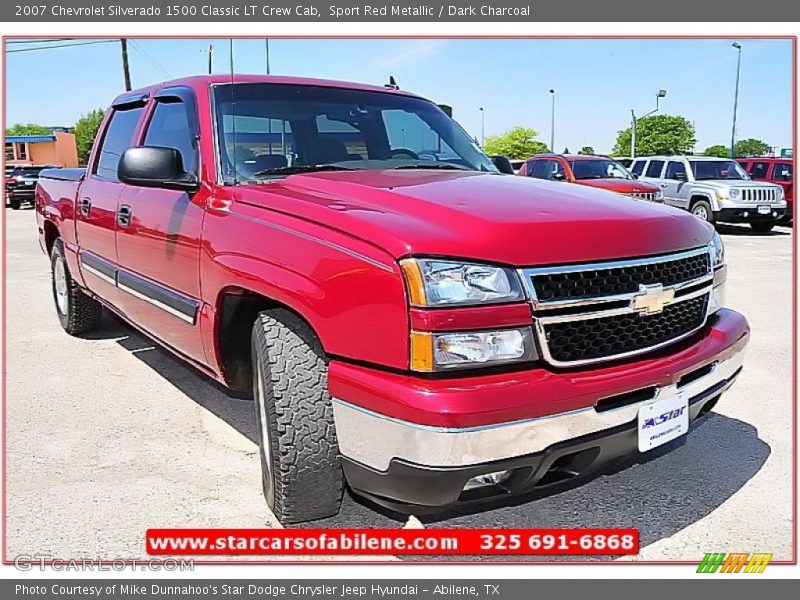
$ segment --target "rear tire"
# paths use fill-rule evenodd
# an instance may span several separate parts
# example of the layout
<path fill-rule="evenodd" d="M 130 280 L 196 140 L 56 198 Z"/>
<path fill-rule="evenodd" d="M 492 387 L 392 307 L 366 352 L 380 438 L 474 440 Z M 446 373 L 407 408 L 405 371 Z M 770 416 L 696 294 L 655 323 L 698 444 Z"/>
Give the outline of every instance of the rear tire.
<path fill-rule="evenodd" d="M 690 212 L 696 217 L 709 223 L 714 224 L 715 222 L 714 214 L 710 203 L 705 200 L 698 200 L 693 204 Z"/>
<path fill-rule="evenodd" d="M 770 221 L 768 222 L 751 222 L 750 225 L 752 229 L 756 232 L 763 233 L 767 233 L 771 231 L 775 225 L 775 222 Z"/>
<path fill-rule="evenodd" d="M 9 204 L 12 210 L 19 210 L 21 207 L 21 200 L 13 198 L 9 200 Z"/>
<path fill-rule="evenodd" d="M 71 335 L 78 335 L 89 332 L 97 328 L 100 322 L 102 314 L 102 307 L 100 303 L 83 292 L 70 275 L 64 253 L 63 242 L 58 238 L 54 243 L 51 253 L 52 288 L 57 315 L 64 330 Z"/>
<path fill-rule="evenodd" d="M 334 516 L 340 511 L 344 483 L 333 417 L 333 407 L 328 393 L 327 366 L 322 346 L 308 325 L 293 313 L 283 309 L 260 312 L 252 329 L 251 344 L 253 371 L 253 390 L 262 472 L 262 485 L 267 504 L 283 525 Z"/>

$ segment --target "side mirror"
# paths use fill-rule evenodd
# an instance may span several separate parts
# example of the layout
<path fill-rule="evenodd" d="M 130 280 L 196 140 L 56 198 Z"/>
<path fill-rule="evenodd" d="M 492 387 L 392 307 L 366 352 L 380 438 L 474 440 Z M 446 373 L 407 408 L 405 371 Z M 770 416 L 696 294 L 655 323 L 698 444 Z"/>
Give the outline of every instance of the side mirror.
<path fill-rule="evenodd" d="M 634 180 L 638 180 L 640 176 L 636 173 L 631 173 L 631 175 Z"/>
<path fill-rule="evenodd" d="M 123 183 L 136 186 L 165 188 L 189 191 L 194 191 L 198 188 L 199 183 L 195 175 L 185 172 L 180 154 L 175 148 L 148 146 L 126 148 L 119 161 L 117 175 L 119 180 Z"/>
<path fill-rule="evenodd" d="M 676 172 L 674 176 L 675 179 L 679 181 L 687 181 L 687 176 L 685 172 Z"/>
<path fill-rule="evenodd" d="M 499 156 L 492 156 L 491 159 L 493 163 L 500 172 L 500 173 L 512 175 L 514 174 L 514 170 L 509 159 L 507 157 L 498 155 Z"/>

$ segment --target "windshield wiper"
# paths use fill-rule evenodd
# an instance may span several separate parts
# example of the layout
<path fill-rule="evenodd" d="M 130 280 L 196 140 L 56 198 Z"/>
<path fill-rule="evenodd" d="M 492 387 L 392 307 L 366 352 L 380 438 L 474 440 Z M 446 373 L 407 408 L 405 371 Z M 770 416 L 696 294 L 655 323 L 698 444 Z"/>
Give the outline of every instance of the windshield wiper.
<path fill-rule="evenodd" d="M 328 171 L 352 171 L 357 169 L 334 164 L 317 164 L 313 165 L 295 165 L 263 170 L 255 173 L 250 177 L 255 178 L 266 178 L 274 176 L 286 176 L 294 174 Z"/>
<path fill-rule="evenodd" d="M 393 170 L 412 169 L 431 169 L 454 170 L 466 170 L 468 171 L 472 169 L 466 167 L 452 164 L 432 163 L 413 163 L 415 164 L 400 165 L 392 168 Z"/>

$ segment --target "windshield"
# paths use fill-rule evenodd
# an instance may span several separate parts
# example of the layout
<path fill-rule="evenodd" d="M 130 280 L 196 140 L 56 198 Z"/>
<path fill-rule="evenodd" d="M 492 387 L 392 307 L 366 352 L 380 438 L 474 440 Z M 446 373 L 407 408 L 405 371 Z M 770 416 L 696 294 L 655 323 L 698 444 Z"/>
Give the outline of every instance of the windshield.
<path fill-rule="evenodd" d="M 573 172 L 573 176 L 577 180 L 606 178 L 627 179 L 632 179 L 631 175 L 622 165 L 615 161 L 610 159 L 598 160 L 592 159 L 590 160 L 576 160 L 570 161 L 570 166 Z"/>
<path fill-rule="evenodd" d="M 748 180 L 749 178 L 741 167 L 737 162 L 729 160 L 724 160 L 720 161 L 689 161 L 693 171 L 695 180 L 718 180 L 722 179 L 729 180 Z"/>
<path fill-rule="evenodd" d="M 293 173 L 320 170 L 362 170 L 428 168 L 498 172 L 493 164 L 461 127 L 430 101 L 390 92 L 382 92 L 304 85 L 253 83 L 214 86 L 214 96 L 221 171 L 226 183 L 287 176 Z"/>

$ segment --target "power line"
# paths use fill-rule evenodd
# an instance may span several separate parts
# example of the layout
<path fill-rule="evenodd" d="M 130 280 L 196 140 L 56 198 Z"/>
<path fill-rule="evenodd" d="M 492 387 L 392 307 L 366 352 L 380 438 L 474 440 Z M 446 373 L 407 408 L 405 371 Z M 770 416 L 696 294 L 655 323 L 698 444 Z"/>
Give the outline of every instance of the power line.
<path fill-rule="evenodd" d="M 119 40 L 99 40 L 97 41 L 83 42 L 68 44 L 62 44 L 43 46 L 31 48 L 24 48 L 11 50 L 7 50 L 7 53 L 14 53 L 53 49 L 98 44 L 115 43 Z"/>
<path fill-rule="evenodd" d="M 139 44 L 134 40 L 129 40 L 130 45 L 137 50 L 146 58 L 163 74 L 168 77 L 172 77 L 171 73 L 164 67 L 154 58 Z"/>
<path fill-rule="evenodd" d="M 7 40 L 6 43 L 9 44 L 22 44 L 41 43 L 45 43 L 63 41 L 69 41 L 79 39 L 77 38 L 71 38 L 65 37 L 63 38 L 45 38 L 35 39 L 13 40 Z"/>

